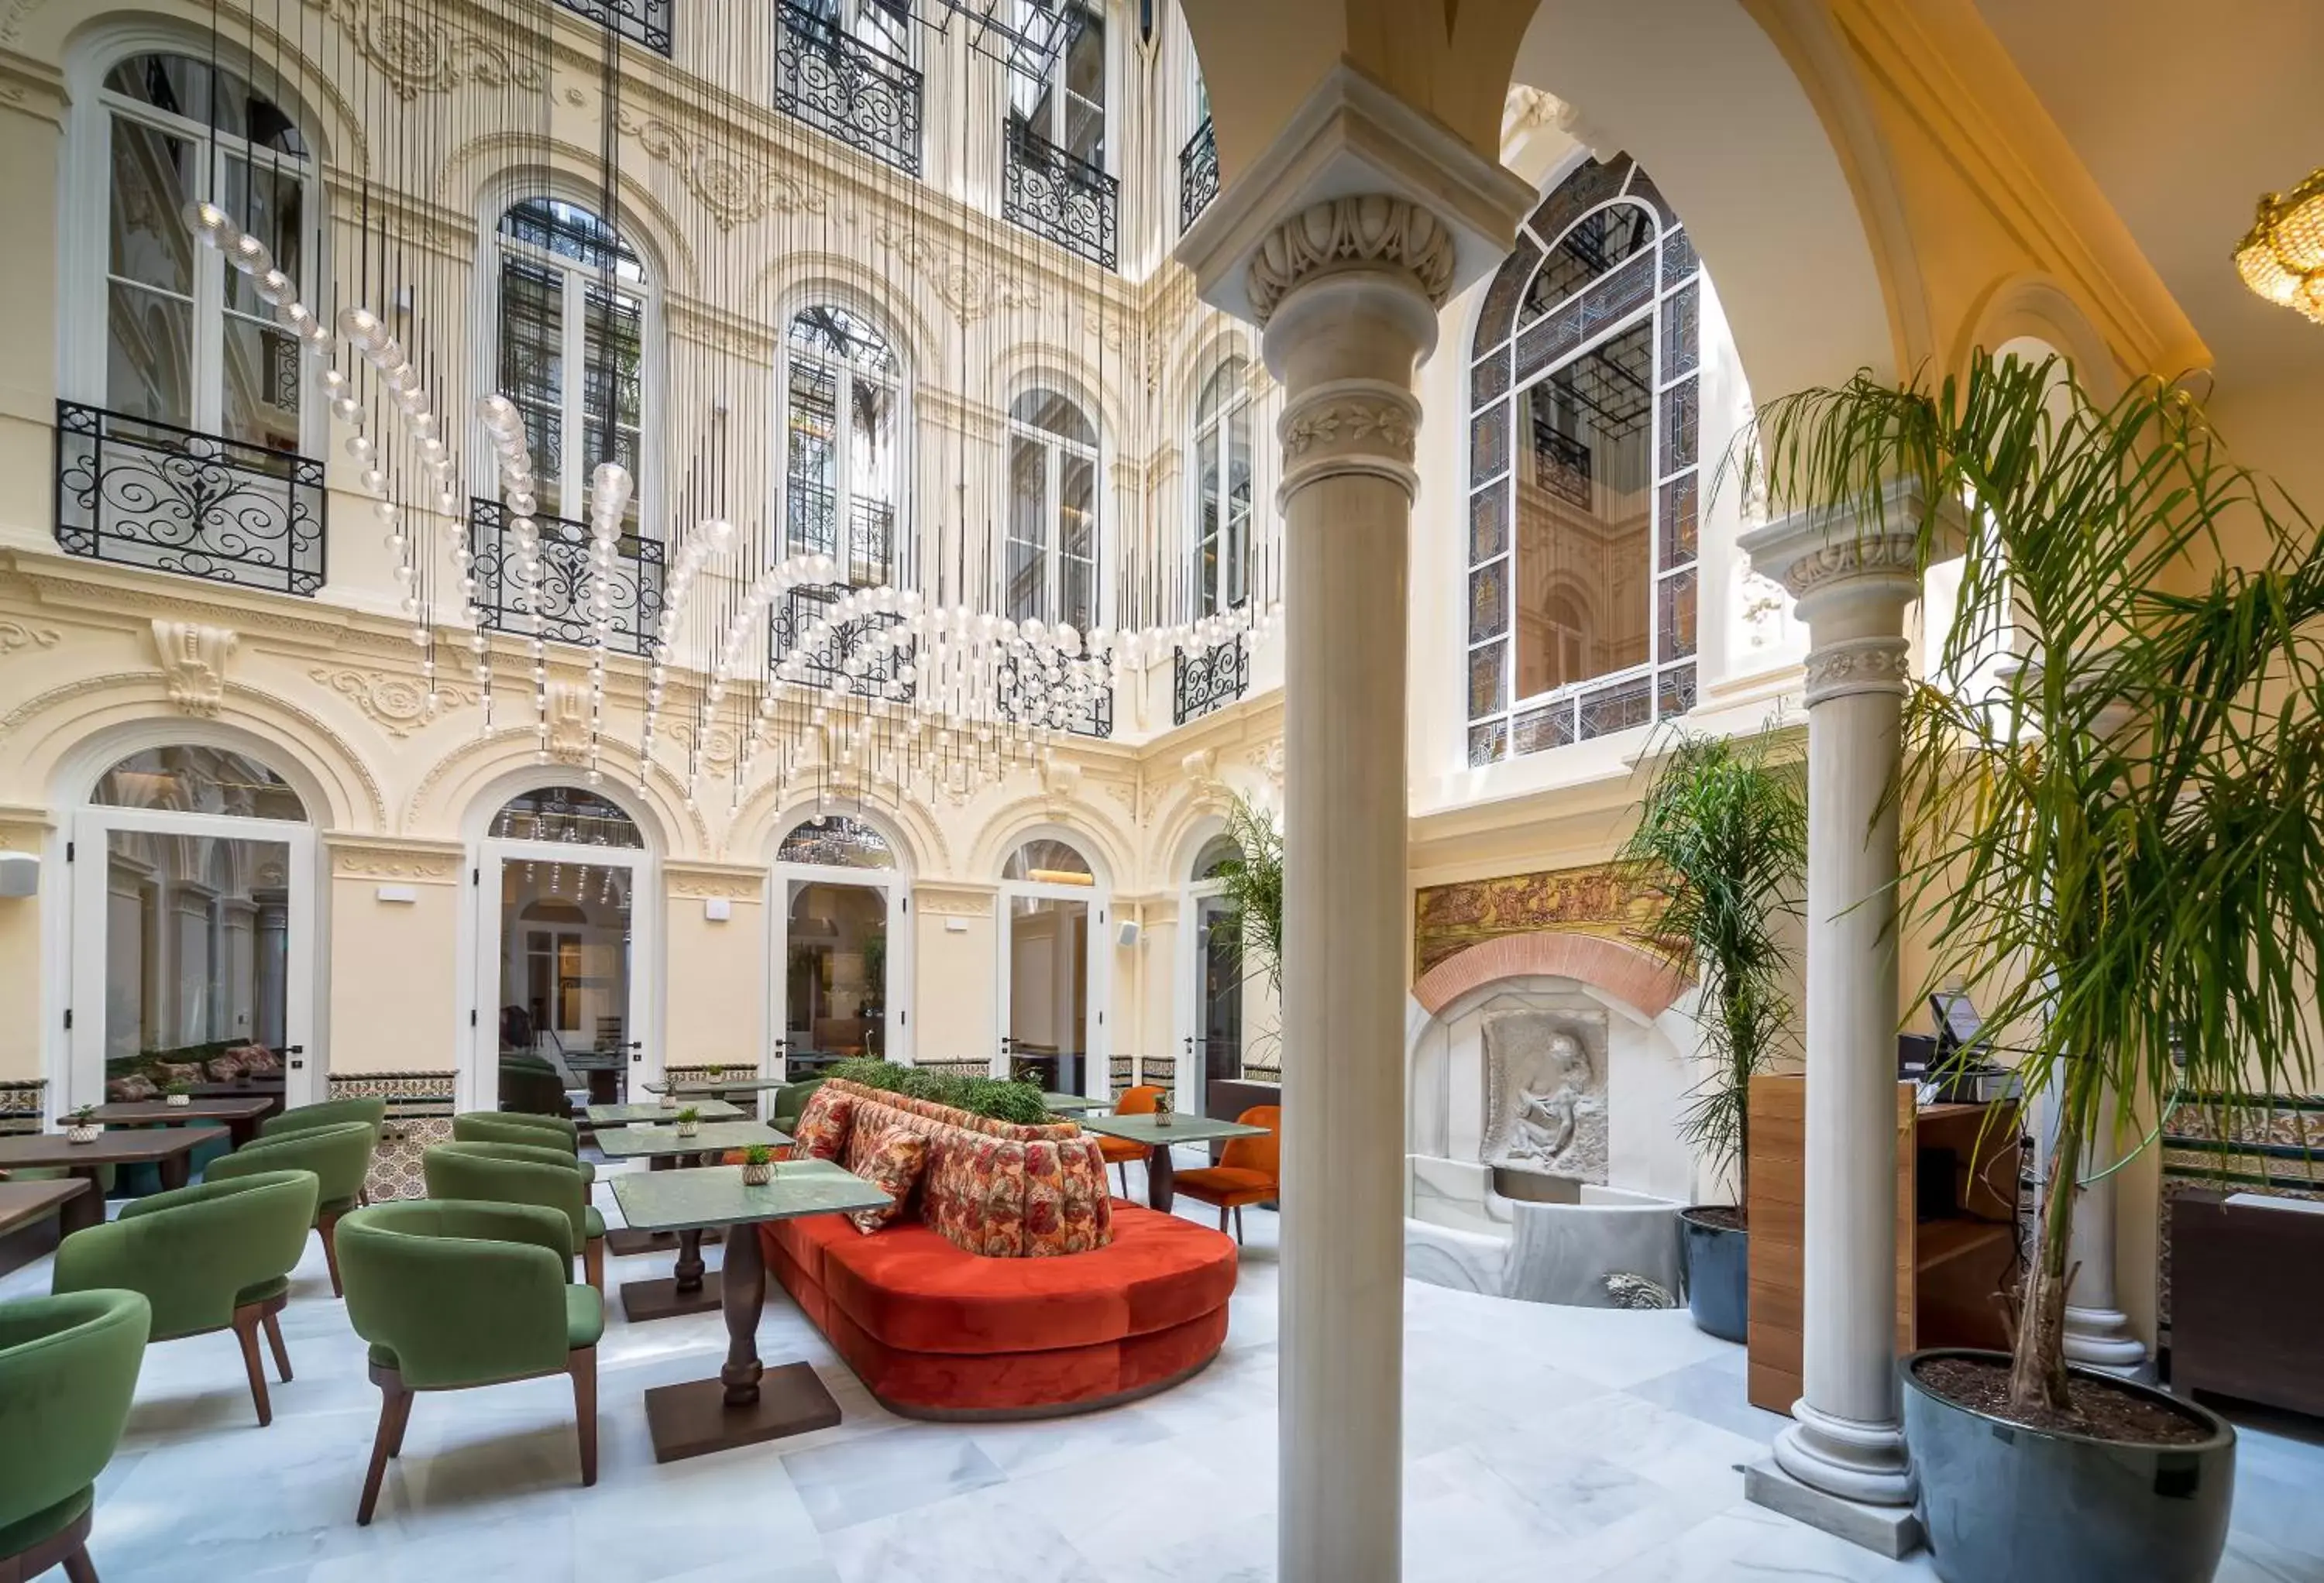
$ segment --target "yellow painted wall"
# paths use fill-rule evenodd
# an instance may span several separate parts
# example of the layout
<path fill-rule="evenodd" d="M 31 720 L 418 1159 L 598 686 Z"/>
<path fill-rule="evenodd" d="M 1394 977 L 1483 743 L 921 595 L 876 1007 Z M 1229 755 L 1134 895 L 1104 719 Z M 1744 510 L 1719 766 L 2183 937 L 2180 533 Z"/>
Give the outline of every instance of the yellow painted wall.
<path fill-rule="evenodd" d="M 997 935 L 991 892 L 923 885 L 915 888 L 915 986 L 913 1052 L 918 1062 L 990 1060 L 997 1051 Z"/>
<path fill-rule="evenodd" d="M 663 1063 L 667 1066 L 721 1065 L 755 1069 L 770 1045 L 763 1031 L 767 1003 L 769 962 L 764 906 L 756 896 L 724 897 L 731 915 L 725 922 L 707 918 L 709 898 L 698 893 L 703 888 L 673 879 L 665 907 L 664 929 L 668 978 L 663 1010 Z"/>
<path fill-rule="evenodd" d="M 466 1017 L 456 1011 L 458 910 L 465 891 L 448 863 L 441 878 L 427 882 L 341 874 L 329 880 L 327 989 L 329 1034 L 328 1070 L 335 1074 L 447 1071 L 462 1063 L 459 1045 Z M 409 885 L 418 899 L 409 903 L 382 902 L 377 894 L 383 884 Z"/>

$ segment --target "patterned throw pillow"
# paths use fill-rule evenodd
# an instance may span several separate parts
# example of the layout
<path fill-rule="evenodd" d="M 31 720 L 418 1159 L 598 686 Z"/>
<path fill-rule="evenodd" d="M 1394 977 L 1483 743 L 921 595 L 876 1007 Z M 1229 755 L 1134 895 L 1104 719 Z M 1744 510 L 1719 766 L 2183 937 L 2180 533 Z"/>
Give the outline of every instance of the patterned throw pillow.
<path fill-rule="evenodd" d="M 838 1160 L 845 1150 L 855 1101 L 850 1096 L 835 1091 L 827 1085 L 810 1097 L 791 1133 L 796 1142 L 795 1157 Z"/>
<path fill-rule="evenodd" d="M 912 1191 L 927 1165 L 927 1139 L 900 1127 L 891 1127 L 870 1136 L 870 1128 L 858 1128 L 849 1140 L 845 1168 L 891 1196 L 886 1206 L 853 1211 L 847 1217 L 862 1235 L 872 1235 L 901 1217 Z"/>

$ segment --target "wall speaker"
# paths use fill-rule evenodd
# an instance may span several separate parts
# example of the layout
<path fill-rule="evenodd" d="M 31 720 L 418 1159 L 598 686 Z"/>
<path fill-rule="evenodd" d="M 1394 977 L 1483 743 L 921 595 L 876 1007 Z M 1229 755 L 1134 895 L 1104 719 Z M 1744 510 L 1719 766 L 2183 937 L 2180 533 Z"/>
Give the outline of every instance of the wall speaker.
<path fill-rule="evenodd" d="M 1125 921 L 1120 924 L 1118 937 L 1120 945 L 1123 948 L 1129 948 L 1137 945 L 1140 936 L 1140 929 L 1139 924 L 1133 921 Z"/>
<path fill-rule="evenodd" d="M 18 851 L 0 852 L 0 897 L 29 897 L 36 895 L 39 888 L 40 858 L 35 854 Z"/>

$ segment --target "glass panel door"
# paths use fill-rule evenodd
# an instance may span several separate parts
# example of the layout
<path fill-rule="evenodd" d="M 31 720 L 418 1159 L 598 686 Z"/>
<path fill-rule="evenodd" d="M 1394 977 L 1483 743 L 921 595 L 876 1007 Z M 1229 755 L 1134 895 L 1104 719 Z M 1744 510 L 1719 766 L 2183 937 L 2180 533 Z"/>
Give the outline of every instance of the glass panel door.
<path fill-rule="evenodd" d="M 493 1108 L 564 1116 L 577 1095 L 590 1103 L 622 1103 L 630 1097 L 631 1068 L 643 1049 L 633 1015 L 633 925 L 636 870 L 630 862 L 578 861 L 572 850 L 546 846 L 499 850 L 496 925 L 488 929 L 496 943 L 484 981 L 495 988 L 494 1070 L 488 1101 Z"/>
<path fill-rule="evenodd" d="M 1098 1075 L 1091 1070 L 1091 906 L 1087 900 L 1039 894 L 1019 894 L 1007 898 L 1006 963 L 1003 977 L 1003 1046 L 1007 1074 L 1055 1091 L 1090 1094 Z"/>
<path fill-rule="evenodd" d="M 1195 1069 L 1181 1078 L 1181 1089 L 1199 1085 L 1191 1109 L 1205 1112 L 1212 1081 L 1240 1078 L 1243 1044 L 1245 985 L 1241 927 L 1234 907 L 1222 896 L 1199 896 L 1195 902 Z"/>
<path fill-rule="evenodd" d="M 783 1039 L 788 1073 L 806 1077 L 837 1060 L 861 1055 L 889 1057 L 890 899 L 886 887 L 790 879 L 784 937 L 783 989 Z"/>

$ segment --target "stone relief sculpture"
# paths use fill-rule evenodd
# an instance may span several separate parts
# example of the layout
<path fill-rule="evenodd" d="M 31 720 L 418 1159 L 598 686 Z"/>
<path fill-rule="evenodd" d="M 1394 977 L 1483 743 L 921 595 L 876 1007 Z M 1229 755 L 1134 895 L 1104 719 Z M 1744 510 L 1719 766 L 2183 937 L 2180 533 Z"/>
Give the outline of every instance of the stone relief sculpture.
<path fill-rule="evenodd" d="M 1488 1073 L 1484 1159 L 1600 1184 L 1607 1182 L 1606 1017 L 1601 1010 L 1527 1008 L 1494 1011 L 1484 1016 L 1480 1030 Z"/>

